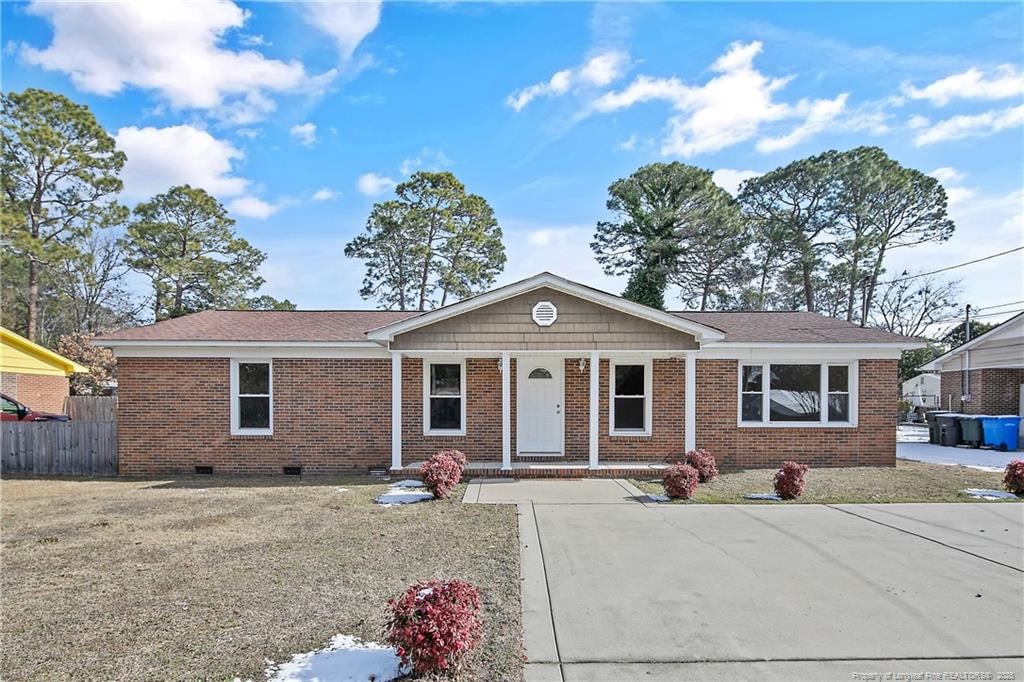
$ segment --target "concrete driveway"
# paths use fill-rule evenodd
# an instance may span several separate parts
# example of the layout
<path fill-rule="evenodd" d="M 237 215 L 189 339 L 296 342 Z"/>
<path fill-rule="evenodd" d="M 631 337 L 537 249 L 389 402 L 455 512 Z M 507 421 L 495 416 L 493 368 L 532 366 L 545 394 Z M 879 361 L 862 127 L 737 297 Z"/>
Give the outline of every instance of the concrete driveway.
<path fill-rule="evenodd" d="M 528 680 L 836 679 L 886 679 L 885 674 L 962 673 L 1015 673 L 1002 679 L 1024 679 L 1024 504 L 846 505 L 671 505 L 642 503 L 646 498 L 626 482 L 606 481 L 523 481 L 470 486 L 466 500 L 519 504 L 523 568 L 523 610 Z"/>

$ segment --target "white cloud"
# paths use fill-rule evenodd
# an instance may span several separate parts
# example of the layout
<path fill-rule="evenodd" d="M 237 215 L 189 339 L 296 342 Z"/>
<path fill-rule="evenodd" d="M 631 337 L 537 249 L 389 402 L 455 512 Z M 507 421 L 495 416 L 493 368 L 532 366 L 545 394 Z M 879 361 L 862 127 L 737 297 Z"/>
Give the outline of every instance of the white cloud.
<path fill-rule="evenodd" d="M 555 72 L 548 80 L 517 90 L 507 97 L 506 104 L 516 111 L 520 111 L 536 98 L 563 95 L 574 87 L 605 87 L 623 75 L 629 63 L 629 58 L 626 53 L 616 50 L 610 50 L 598 54 L 590 58 L 580 67 L 573 69 L 566 69 Z"/>
<path fill-rule="evenodd" d="M 831 100 L 824 99 L 811 102 L 802 99 L 795 109 L 805 117 L 803 122 L 788 133 L 782 136 L 761 138 L 756 145 L 757 150 L 766 153 L 788 149 L 816 134 L 832 124 L 845 108 L 848 93 L 843 93 Z"/>
<path fill-rule="evenodd" d="M 712 178 L 715 184 L 724 189 L 732 195 L 736 197 L 740 185 L 743 181 L 760 176 L 761 172 L 750 170 L 742 170 L 722 168 L 714 171 Z"/>
<path fill-rule="evenodd" d="M 913 130 L 917 130 L 928 127 L 931 123 L 930 119 L 921 115 L 913 115 L 908 119 L 907 126 Z"/>
<path fill-rule="evenodd" d="M 965 173 L 961 172 L 954 168 L 946 166 L 937 168 L 928 174 L 938 180 L 942 184 L 959 182 L 965 178 Z"/>
<path fill-rule="evenodd" d="M 845 95 L 829 100 L 803 100 L 795 105 L 775 101 L 775 96 L 792 78 L 768 78 L 754 67 L 753 61 L 763 48 L 762 43 L 756 41 L 746 44 L 737 42 L 730 45 L 728 50 L 712 64 L 711 70 L 718 74 L 702 85 L 688 85 L 677 77 L 658 78 L 640 75 L 622 90 L 607 92 L 592 103 L 592 112 L 605 113 L 617 111 L 647 101 L 666 101 L 677 113 L 667 121 L 667 133 L 661 144 L 661 154 L 689 157 L 702 153 L 716 151 L 755 137 L 763 125 L 788 119 L 803 119 L 796 129 L 786 136 L 765 142 L 769 148 L 805 139 L 825 125 L 845 103 Z"/>
<path fill-rule="evenodd" d="M 372 172 L 368 172 L 360 176 L 357 180 L 356 186 L 359 192 L 367 196 L 378 196 L 395 187 L 397 183 L 392 178 Z"/>
<path fill-rule="evenodd" d="M 125 185 L 123 195 L 130 200 L 143 200 L 177 185 L 186 184 L 202 188 L 216 196 L 227 197 L 240 195 L 247 190 L 250 181 L 234 174 L 233 163 L 244 158 L 244 153 L 229 142 L 214 137 L 206 131 L 190 125 L 179 125 L 162 128 L 129 126 L 119 129 L 115 135 L 116 146 L 127 155 L 127 161 L 121 175 Z"/>
<path fill-rule="evenodd" d="M 381 9 L 381 0 L 362 0 L 358 2 L 308 2 L 302 4 L 302 12 L 307 23 L 322 31 L 333 39 L 342 58 L 348 61 L 358 46 L 379 24 Z"/>
<path fill-rule="evenodd" d="M 947 206 L 951 207 L 962 204 L 967 201 L 975 197 L 977 193 L 976 189 L 967 187 L 957 186 L 945 187 L 947 198 Z"/>
<path fill-rule="evenodd" d="M 232 213 L 251 218 L 261 220 L 265 220 L 283 208 L 288 202 L 270 203 L 253 196 L 244 196 L 231 201 L 228 205 L 228 210 Z"/>
<path fill-rule="evenodd" d="M 315 191 L 312 197 L 313 201 L 322 202 L 332 201 L 336 199 L 340 196 L 340 193 L 330 188 L 324 187 Z"/>
<path fill-rule="evenodd" d="M 261 133 L 260 129 L 254 128 L 240 128 L 234 131 L 238 136 L 243 137 L 250 139 L 253 139 L 259 136 Z"/>
<path fill-rule="evenodd" d="M 1003 130 L 1024 125 L 1024 104 L 1001 110 L 995 110 L 973 115 L 959 115 L 940 121 L 929 127 L 920 127 L 914 139 L 915 146 L 922 146 L 939 142 L 966 138 L 987 136 Z"/>
<path fill-rule="evenodd" d="M 404 159 L 401 164 L 399 169 L 401 174 L 407 176 L 418 170 L 438 171 L 451 166 L 454 162 L 440 150 L 434 150 L 430 148 L 423 148 L 418 155 Z"/>
<path fill-rule="evenodd" d="M 316 125 L 310 122 L 295 125 L 290 128 L 290 134 L 298 139 L 303 146 L 312 146 L 316 141 Z"/>
<path fill-rule="evenodd" d="M 637 144 L 638 138 L 636 134 L 632 134 L 628 138 L 617 143 L 616 148 L 623 151 L 631 151 L 635 149 Z"/>
<path fill-rule="evenodd" d="M 254 49 L 235 51 L 222 46 L 227 31 L 243 27 L 250 14 L 229 0 L 213 0 L 200 4 L 172 2 L 84 3 L 32 3 L 27 11 L 50 21 L 53 31 L 52 43 L 41 49 L 26 45 L 19 52 L 27 63 L 68 74 L 76 87 L 85 92 L 110 96 L 132 87 L 153 91 L 174 108 L 208 110 L 221 119 L 243 125 L 259 119 L 276 109 L 271 94 L 320 92 L 338 73 L 334 70 L 312 77 L 301 62 L 268 59 Z"/>
<path fill-rule="evenodd" d="M 907 82 L 903 84 L 902 91 L 908 98 L 916 100 L 926 100 L 937 106 L 944 106 L 954 99 L 995 100 L 1019 96 L 1024 94 L 1024 72 L 1017 66 L 1010 64 L 1004 64 L 994 68 L 991 72 L 987 73 L 977 68 L 971 68 L 964 72 L 951 75 L 933 82 L 922 88 L 917 88 Z"/>

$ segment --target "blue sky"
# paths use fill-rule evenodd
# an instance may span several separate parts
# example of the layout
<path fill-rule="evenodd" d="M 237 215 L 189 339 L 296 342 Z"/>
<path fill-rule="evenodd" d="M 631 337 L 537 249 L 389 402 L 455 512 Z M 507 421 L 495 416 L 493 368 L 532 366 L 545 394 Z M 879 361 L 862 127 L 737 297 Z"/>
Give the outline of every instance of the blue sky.
<path fill-rule="evenodd" d="M 595 222 L 605 217 L 606 186 L 647 162 L 679 160 L 717 171 L 716 179 L 731 191 L 742 178 L 830 148 L 877 144 L 905 165 L 936 175 L 948 189 L 958 232 L 950 243 L 895 252 L 889 269 L 942 267 L 1024 243 L 1024 88 L 1021 4 L 855 4 L 373 3 L 234 3 L 222 0 L 203 4 L 154 3 L 45 5 L 2 3 L 4 90 L 46 87 L 88 104 L 129 156 L 124 201 L 131 204 L 179 182 L 208 188 L 230 208 L 241 234 L 267 253 L 265 292 L 309 308 L 368 307 L 357 295 L 363 266 L 342 256 L 343 245 L 361 229 L 371 205 L 415 169 L 448 169 L 492 204 L 504 230 L 509 260 L 503 283 L 546 269 L 616 292 L 623 284 L 602 274 L 588 247 Z M 1020 253 L 961 270 L 966 300 L 978 306 L 1024 299 Z"/>

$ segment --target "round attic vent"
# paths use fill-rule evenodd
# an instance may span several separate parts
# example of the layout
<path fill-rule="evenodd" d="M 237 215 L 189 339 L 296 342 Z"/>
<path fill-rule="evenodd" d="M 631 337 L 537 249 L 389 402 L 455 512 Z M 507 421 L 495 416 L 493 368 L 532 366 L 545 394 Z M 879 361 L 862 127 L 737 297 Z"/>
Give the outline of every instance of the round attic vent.
<path fill-rule="evenodd" d="M 548 301 L 540 301 L 532 308 L 532 319 L 538 326 L 545 327 L 550 326 L 557 320 L 557 309 L 554 304 Z"/>

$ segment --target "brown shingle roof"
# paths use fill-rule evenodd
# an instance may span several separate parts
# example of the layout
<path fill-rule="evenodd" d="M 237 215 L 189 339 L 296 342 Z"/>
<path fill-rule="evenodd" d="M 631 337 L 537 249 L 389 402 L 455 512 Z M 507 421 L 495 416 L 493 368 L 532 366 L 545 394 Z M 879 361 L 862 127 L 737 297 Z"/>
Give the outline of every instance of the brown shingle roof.
<path fill-rule="evenodd" d="M 419 315 L 417 311 L 257 311 L 209 310 L 144 326 L 125 329 L 98 337 L 98 341 L 196 341 L 303 342 L 366 341 L 366 333 L 380 327 Z M 724 331 L 726 342 L 831 343 L 890 343 L 914 340 L 877 329 L 861 327 L 855 324 L 807 312 L 704 312 L 675 311 L 676 316 Z"/>
<path fill-rule="evenodd" d="M 419 312 L 367 311 L 260 311 L 208 310 L 143 326 L 121 330 L 97 337 L 99 341 L 129 340 L 150 341 L 251 341 L 296 342 L 365 341 L 367 331 L 420 314 Z"/>
<path fill-rule="evenodd" d="M 767 343 L 884 343 L 913 342 L 917 340 L 874 328 L 861 327 L 857 324 L 804 311 L 780 312 L 762 312 L 672 311 L 679 317 L 719 329 L 725 333 L 725 342 Z"/>

